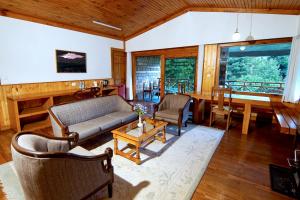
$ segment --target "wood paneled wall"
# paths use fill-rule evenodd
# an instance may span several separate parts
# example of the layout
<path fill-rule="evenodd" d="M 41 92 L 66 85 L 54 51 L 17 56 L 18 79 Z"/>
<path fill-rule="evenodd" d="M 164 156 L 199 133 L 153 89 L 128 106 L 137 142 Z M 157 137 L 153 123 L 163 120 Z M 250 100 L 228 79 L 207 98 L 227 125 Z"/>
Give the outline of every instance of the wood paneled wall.
<path fill-rule="evenodd" d="M 1 85 L 0 88 L 0 102 L 1 100 L 0 109 L 0 130 L 10 129 L 10 123 L 8 109 L 7 100 L 7 96 L 10 95 L 18 96 L 19 95 L 27 95 L 29 96 L 33 94 L 44 92 L 49 92 L 58 91 L 69 90 L 78 88 L 79 90 L 79 84 L 80 80 L 76 80 L 72 81 L 53 82 L 35 83 L 23 84 Z M 95 79 L 91 80 L 84 80 L 85 86 L 87 87 L 91 87 L 94 81 L 99 81 L 102 79 Z M 110 84 L 113 84 L 113 79 L 108 78 L 107 80 L 109 80 Z M 72 86 L 72 85 L 75 81 L 76 85 L 77 86 Z"/>
<path fill-rule="evenodd" d="M 216 44 L 213 44 L 209 45 L 205 45 L 204 50 L 204 59 L 202 77 L 202 84 L 201 93 L 204 95 L 210 95 L 211 91 L 211 88 L 214 86 L 215 82 L 215 77 L 217 65 L 218 47 L 218 45 Z"/>

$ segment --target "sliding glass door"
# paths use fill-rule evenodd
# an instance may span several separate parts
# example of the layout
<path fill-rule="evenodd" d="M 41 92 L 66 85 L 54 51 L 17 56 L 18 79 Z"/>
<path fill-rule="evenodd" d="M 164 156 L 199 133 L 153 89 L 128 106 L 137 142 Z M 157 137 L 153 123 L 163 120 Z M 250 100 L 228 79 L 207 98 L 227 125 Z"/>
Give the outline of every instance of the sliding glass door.
<path fill-rule="evenodd" d="M 196 61 L 197 61 L 196 57 L 186 57 L 182 58 L 167 58 L 165 61 L 165 80 L 164 84 L 165 88 L 165 93 L 179 93 L 190 92 L 194 92 L 195 88 L 195 81 L 196 65 Z"/>

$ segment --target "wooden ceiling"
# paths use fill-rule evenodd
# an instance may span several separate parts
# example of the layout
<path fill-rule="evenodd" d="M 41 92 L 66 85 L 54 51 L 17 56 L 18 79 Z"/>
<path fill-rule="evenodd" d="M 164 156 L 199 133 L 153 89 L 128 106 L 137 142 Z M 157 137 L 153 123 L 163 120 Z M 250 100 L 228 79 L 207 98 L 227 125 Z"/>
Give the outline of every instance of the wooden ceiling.
<path fill-rule="evenodd" d="M 300 15 L 300 0 L 209 0 L 0 0 L 0 14 L 2 15 L 55 26 L 69 29 L 123 40 L 127 40 L 186 12 L 191 11 L 241 12 L 269 13 L 288 14 Z M 93 19 L 122 28 L 121 31 L 109 28 L 92 23 Z"/>

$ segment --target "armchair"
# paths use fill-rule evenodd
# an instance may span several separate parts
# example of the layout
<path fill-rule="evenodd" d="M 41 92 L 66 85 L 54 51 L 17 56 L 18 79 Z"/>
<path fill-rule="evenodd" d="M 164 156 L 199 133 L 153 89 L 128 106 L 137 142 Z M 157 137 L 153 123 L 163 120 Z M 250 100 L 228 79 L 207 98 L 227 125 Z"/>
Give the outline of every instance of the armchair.
<path fill-rule="evenodd" d="M 107 148 L 104 154 L 99 155 L 95 155 L 87 150 L 79 146 L 72 149 L 77 143 L 78 139 L 78 133 L 72 133 L 66 138 L 52 137 L 29 132 L 20 132 L 13 137 L 11 146 L 13 161 L 18 176 L 25 195 L 25 199 L 36 200 L 59 200 L 87 199 L 95 196 L 100 189 L 108 186 L 109 197 L 112 197 L 113 169 L 111 163 L 111 159 L 113 155 L 112 149 Z"/>
<path fill-rule="evenodd" d="M 189 105 L 190 105 L 191 97 L 187 95 L 181 94 L 166 94 L 159 104 L 154 105 L 154 111 L 153 118 L 156 119 L 162 120 L 170 123 L 178 125 L 178 135 L 180 136 L 182 124 L 187 125 L 186 123 L 188 119 Z"/>

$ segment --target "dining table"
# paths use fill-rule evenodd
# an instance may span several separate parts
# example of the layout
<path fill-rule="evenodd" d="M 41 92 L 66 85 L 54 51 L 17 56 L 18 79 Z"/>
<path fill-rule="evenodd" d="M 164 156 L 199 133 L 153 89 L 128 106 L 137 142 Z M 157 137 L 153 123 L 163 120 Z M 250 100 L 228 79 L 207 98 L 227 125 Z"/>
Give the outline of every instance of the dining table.
<path fill-rule="evenodd" d="M 261 96 L 242 94 L 233 94 L 235 93 L 231 94 L 232 101 L 230 102 L 233 104 L 238 104 L 244 107 L 243 112 L 242 134 L 248 134 L 248 132 L 251 116 L 252 108 L 257 107 L 264 107 L 271 108 L 271 102 L 270 97 L 266 96 Z M 194 103 L 194 107 L 193 111 L 195 116 L 194 118 L 194 122 L 198 124 L 200 123 L 203 118 L 204 114 L 204 109 L 205 101 L 210 101 L 212 96 L 208 95 L 204 95 L 196 92 L 197 93 L 189 93 L 189 94 L 193 99 Z M 224 94 L 225 103 L 229 101 L 229 94 Z M 216 100 L 218 99 L 213 99 Z"/>

